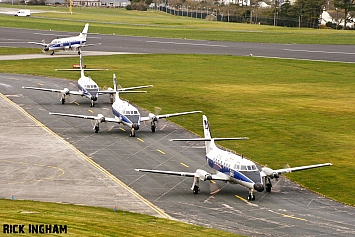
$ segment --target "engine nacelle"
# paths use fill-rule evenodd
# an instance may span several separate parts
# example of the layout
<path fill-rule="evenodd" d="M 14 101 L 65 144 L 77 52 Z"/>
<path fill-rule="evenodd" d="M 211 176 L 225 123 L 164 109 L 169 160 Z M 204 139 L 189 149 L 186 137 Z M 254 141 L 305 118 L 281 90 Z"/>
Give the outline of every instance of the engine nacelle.
<path fill-rule="evenodd" d="M 148 115 L 151 120 L 153 121 L 157 121 L 156 115 L 152 113 L 148 113 L 150 114 Z"/>
<path fill-rule="evenodd" d="M 68 95 L 70 90 L 68 88 L 64 88 L 63 90 L 63 94 Z"/>
<path fill-rule="evenodd" d="M 207 180 L 212 180 L 212 175 L 209 173 L 203 170 L 199 169 L 197 170 L 196 171 L 197 176 L 201 179 L 200 180 L 204 181 Z"/>
<path fill-rule="evenodd" d="M 102 114 L 98 114 L 98 119 L 100 123 L 105 122 L 105 118 Z"/>
<path fill-rule="evenodd" d="M 262 171 L 270 178 L 272 179 L 274 178 L 278 179 L 279 178 L 279 174 L 275 172 L 270 168 L 266 167 L 262 167 Z"/>

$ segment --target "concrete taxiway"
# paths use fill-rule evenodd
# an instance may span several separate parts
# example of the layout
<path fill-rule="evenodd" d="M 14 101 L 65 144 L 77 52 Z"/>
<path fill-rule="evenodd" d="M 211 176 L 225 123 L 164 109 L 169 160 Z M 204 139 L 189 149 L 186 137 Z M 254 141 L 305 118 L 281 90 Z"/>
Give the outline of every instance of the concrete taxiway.
<path fill-rule="evenodd" d="M 0 135 L 0 143 L 1 151 L 0 162 L 2 169 L 0 173 L 0 182 L 1 198 L 29 199 L 34 200 L 97 206 L 119 209 L 163 217 L 168 216 L 132 190 L 117 179 L 109 174 L 84 154 L 55 134 L 36 119 L 10 100 L 10 99 L 20 95 L 16 94 L 4 96 L 0 93 L 0 127 L 2 131 Z M 12 87 L 6 83 L 0 83 L 0 87 Z M 9 76 L 8 80 L 17 80 Z"/>
<path fill-rule="evenodd" d="M 48 115 L 49 112 L 77 113 L 90 115 L 102 113 L 108 116 L 111 114 L 107 96 L 99 97 L 95 107 L 89 108 L 89 100 L 79 97 L 71 96 L 67 104 L 61 105 L 57 93 L 41 92 L 21 89 L 22 86 L 33 86 L 40 83 L 49 88 L 64 88 L 69 82 L 58 78 L 50 78 L 21 75 L 0 74 L 0 92 L 57 134 L 111 174 L 172 217 L 187 222 L 251 236 L 350 236 L 355 235 L 355 208 L 333 201 L 306 190 L 284 178 L 275 181 L 272 193 L 256 193 L 256 202 L 247 202 L 244 198 L 248 195 L 248 190 L 240 186 L 221 183 L 216 183 L 222 190 L 211 197 L 209 184 L 205 181 L 201 185 L 201 194 L 193 195 L 191 190 L 192 180 L 188 178 L 136 172 L 135 168 L 171 170 L 193 172 L 199 167 L 211 171 L 206 165 L 204 158 L 205 153 L 203 144 L 192 142 L 169 142 L 170 138 L 184 138 L 195 137 L 195 135 L 172 123 L 161 119 L 157 133 L 151 133 L 149 124 L 142 125 L 135 138 L 129 137 L 129 131 L 124 127 L 109 124 L 101 126 L 100 132 L 95 135 L 90 121 L 86 120 Z M 86 159 L 78 158 L 82 163 L 70 166 L 71 161 L 60 159 L 49 162 L 58 157 L 50 153 L 51 159 L 40 159 L 35 163 L 45 165 L 41 167 L 32 167 L 31 159 L 26 156 L 26 152 L 19 152 L 11 149 L 13 160 L 10 169 L 16 178 L 23 174 L 22 165 L 13 162 L 25 162 L 28 169 L 41 169 L 37 176 L 25 179 L 30 185 L 37 185 L 37 189 L 48 182 L 53 184 L 65 178 L 66 184 L 61 186 L 64 191 L 67 185 L 69 190 L 81 183 L 66 177 L 77 173 L 72 168 L 82 167 L 91 168 L 90 163 L 85 165 Z M 191 119 L 202 124 L 201 114 L 184 116 L 184 121 Z M 97 185 L 108 186 L 106 182 L 116 185 L 108 176 L 100 176 L 106 181 L 99 180 Z M 1 190 L 10 189 L 6 196 L 12 195 L 12 185 L 8 182 L 2 184 Z M 23 191 L 23 199 L 32 199 L 32 191 Z M 67 146 L 60 142 L 54 146 L 58 153 Z M 2 121 L 3 131 L 7 129 L 6 122 L 11 124 L 11 116 Z M 35 143 L 44 144 L 44 140 L 48 139 L 48 135 L 37 139 Z M 95 168 L 87 179 L 95 182 Z M 92 199 L 102 200 L 108 196 L 92 195 Z M 60 170 L 47 166 L 58 167 L 66 172 L 62 174 Z M 90 195 L 84 187 L 83 195 Z M 141 110 L 143 116 L 149 112 Z M 27 190 L 24 184 L 20 190 Z M 1 140 L 11 136 L 11 132 Z M 42 180 L 32 184 L 32 180 Z M 115 205 L 108 201 L 108 206 Z M 129 196 L 121 195 L 122 199 Z M 82 197 L 79 192 L 76 197 Z M 194 110 L 199 108 L 185 108 Z M 178 111 L 165 111 L 169 113 Z M 33 141 L 33 136 L 28 137 Z M 11 144 L 6 145 L 11 148 Z"/>

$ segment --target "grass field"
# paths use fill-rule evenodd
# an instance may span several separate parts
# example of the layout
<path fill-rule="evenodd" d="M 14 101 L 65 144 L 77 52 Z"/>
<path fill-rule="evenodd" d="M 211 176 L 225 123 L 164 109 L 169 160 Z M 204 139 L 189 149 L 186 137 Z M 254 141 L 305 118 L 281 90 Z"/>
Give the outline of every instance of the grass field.
<path fill-rule="evenodd" d="M 93 236 L 97 237 L 112 236 L 123 236 L 132 237 L 136 236 L 149 237 L 153 236 L 170 237 L 174 237 L 178 235 L 198 237 L 207 236 L 220 236 L 218 237 L 240 236 L 234 234 L 175 221 L 144 215 L 121 211 L 115 211 L 105 208 L 89 207 L 73 205 L 28 201 L 8 200 L 0 199 L 0 224 L 2 228 L 4 224 L 18 224 L 25 225 L 24 232 L 21 236 L 38 235 L 29 233 L 29 224 L 34 225 L 46 224 L 67 226 L 67 233 L 55 234 L 39 234 L 43 236 Z M 19 236 L 19 234 L 3 234 L 7 236 Z"/>
<path fill-rule="evenodd" d="M 49 30 L 55 30 L 75 32 L 80 32 L 86 22 L 90 23 L 89 33 L 95 33 L 157 37 L 174 38 L 199 39 L 206 40 L 244 42 L 262 42 L 275 43 L 298 44 L 355 44 L 355 31 L 331 30 L 326 29 L 292 28 L 261 25 L 208 21 L 194 18 L 175 16 L 163 12 L 155 11 L 140 12 L 136 11 L 128 11 L 124 9 L 96 8 L 73 8 L 73 14 L 69 14 L 69 9 L 62 7 L 53 7 L 21 6 L 21 8 L 37 9 L 49 11 L 44 13 L 32 14 L 31 17 L 15 17 L 11 15 L 0 15 L 0 26 L 23 28 Z M 2 6 L 11 6 L 2 4 Z"/>

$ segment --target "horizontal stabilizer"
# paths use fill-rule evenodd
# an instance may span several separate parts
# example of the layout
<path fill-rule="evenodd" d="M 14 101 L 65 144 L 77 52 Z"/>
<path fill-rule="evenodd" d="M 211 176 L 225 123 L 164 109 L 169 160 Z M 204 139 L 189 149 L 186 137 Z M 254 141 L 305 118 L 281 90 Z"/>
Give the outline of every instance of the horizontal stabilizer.
<path fill-rule="evenodd" d="M 119 94 L 128 93 L 147 93 L 147 91 L 121 91 L 119 90 L 117 91 Z M 112 90 L 105 90 L 103 91 L 98 91 L 99 94 L 115 94 L 116 92 L 116 91 Z"/>
<path fill-rule="evenodd" d="M 73 69 L 55 69 L 55 71 L 83 71 L 81 70 L 88 71 L 99 71 L 108 70 L 107 68 L 91 69 L 82 68 L 84 69 L 76 68 L 78 69 L 74 68 L 71 68 Z"/>

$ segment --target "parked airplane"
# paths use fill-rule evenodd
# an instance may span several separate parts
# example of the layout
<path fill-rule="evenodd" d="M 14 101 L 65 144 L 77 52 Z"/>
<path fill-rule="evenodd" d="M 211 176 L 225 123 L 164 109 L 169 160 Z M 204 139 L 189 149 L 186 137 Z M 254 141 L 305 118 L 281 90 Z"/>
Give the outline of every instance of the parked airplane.
<path fill-rule="evenodd" d="M 111 122 L 121 124 L 127 126 L 131 129 L 130 136 L 135 138 L 135 131 L 139 130 L 140 122 L 145 121 L 151 121 L 151 131 L 155 133 L 156 127 L 156 123 L 158 119 L 189 114 L 198 113 L 203 111 L 196 111 L 176 113 L 172 114 L 158 115 L 151 113 L 146 117 L 141 117 L 138 109 L 128 102 L 124 100 L 122 100 L 119 96 L 120 93 L 125 93 L 146 92 L 144 91 L 130 91 L 126 89 L 135 89 L 147 87 L 148 86 L 140 86 L 128 88 L 118 89 L 117 88 L 116 76 L 113 73 L 114 86 L 114 90 L 100 91 L 98 93 L 109 94 L 115 93 L 114 102 L 112 105 L 112 111 L 115 117 L 113 118 L 106 117 L 101 114 L 96 115 L 98 116 L 78 115 L 74 114 L 54 113 L 50 113 L 48 114 L 56 115 L 72 117 L 88 119 L 95 120 L 94 129 L 96 134 L 98 132 L 100 123 L 107 122 Z"/>
<path fill-rule="evenodd" d="M 77 36 L 62 38 L 58 38 L 51 41 L 51 43 L 47 44 L 44 42 L 39 43 L 37 42 L 27 42 L 33 44 L 41 45 L 44 47 L 44 51 L 51 51 L 50 55 L 53 55 L 55 50 L 71 50 L 78 51 L 80 54 L 79 49 L 82 47 L 92 46 L 96 45 L 100 45 L 102 43 L 96 44 L 86 44 L 85 45 L 88 32 L 89 24 L 87 23 L 84 28 L 82 32 Z"/>
<path fill-rule="evenodd" d="M 212 174 L 202 169 L 197 169 L 194 173 L 190 172 L 163 171 L 161 170 L 135 169 L 137 171 L 172 175 L 193 177 L 192 189 L 194 194 L 198 194 L 200 190 L 199 185 L 199 181 L 214 180 L 218 180 L 231 183 L 232 184 L 239 184 L 249 189 L 249 194 L 247 198 L 249 200 L 255 200 L 254 190 L 260 192 L 264 191 L 264 185 L 267 192 L 271 192 L 272 185 L 270 180 L 274 178 L 278 179 L 280 174 L 286 173 L 332 165 L 331 163 L 318 164 L 314 165 L 280 169 L 274 170 L 267 167 L 262 167 L 260 172 L 255 163 L 243 157 L 221 149 L 216 146 L 214 141 L 227 140 L 244 140 L 249 138 L 244 137 L 238 138 L 212 138 L 207 117 L 203 115 L 204 138 L 188 139 L 170 139 L 173 141 L 204 141 L 206 146 L 206 158 L 208 165 L 216 171 L 216 174 Z"/>
<path fill-rule="evenodd" d="M 52 89 L 37 87 L 21 87 L 24 89 L 29 89 L 45 91 L 61 93 L 62 95 L 60 100 L 62 104 L 64 104 L 68 95 L 78 95 L 84 97 L 85 97 L 91 100 L 91 102 L 90 106 L 94 108 L 94 101 L 96 101 L 98 97 L 99 93 L 99 88 L 96 82 L 94 81 L 89 77 L 85 76 L 84 71 L 89 71 L 89 70 L 93 71 L 98 70 L 108 70 L 106 69 L 86 69 L 83 67 L 82 60 L 82 55 L 80 50 L 79 48 L 79 52 L 80 60 L 79 69 L 55 69 L 58 71 L 64 71 L 62 70 L 71 71 L 80 71 L 81 75 L 77 82 L 78 90 L 79 91 L 71 90 L 67 89 L 69 88 L 59 89 Z M 126 90 L 130 88 L 125 88 Z"/>

